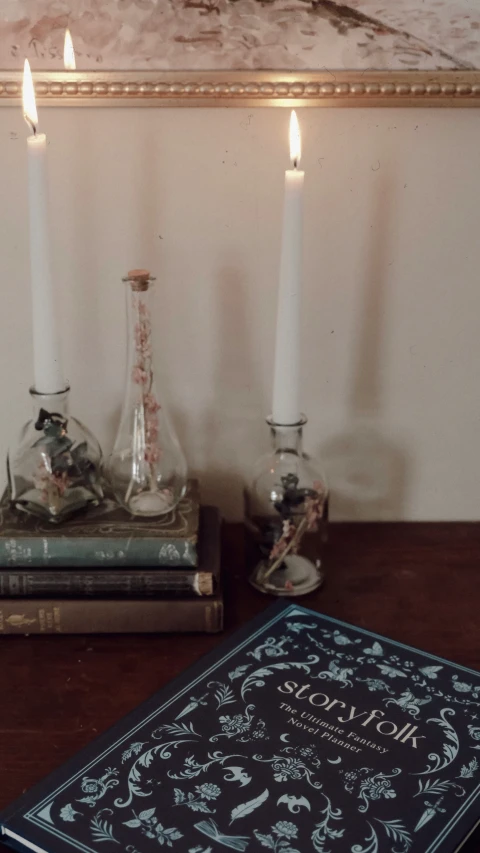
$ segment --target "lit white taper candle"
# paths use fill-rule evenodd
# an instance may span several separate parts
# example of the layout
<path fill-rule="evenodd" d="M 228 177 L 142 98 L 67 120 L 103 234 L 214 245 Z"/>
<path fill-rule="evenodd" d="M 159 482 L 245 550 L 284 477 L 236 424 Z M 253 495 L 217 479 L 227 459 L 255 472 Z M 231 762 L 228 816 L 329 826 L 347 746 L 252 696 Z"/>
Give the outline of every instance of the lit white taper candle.
<path fill-rule="evenodd" d="M 55 393 L 64 390 L 66 386 L 62 371 L 58 330 L 56 319 L 56 299 L 52 275 L 49 224 L 48 184 L 46 155 L 47 141 L 45 134 L 37 134 L 38 119 L 33 82 L 29 62 L 25 60 L 23 83 L 23 110 L 25 118 L 33 133 L 27 138 L 30 241 L 31 287 L 32 297 L 34 376 L 34 387 L 37 392 L 45 394 Z"/>
<path fill-rule="evenodd" d="M 299 422 L 301 415 L 299 401 L 300 325 L 302 262 L 302 237 L 304 172 L 298 169 L 301 156 L 301 144 L 300 131 L 295 111 L 292 111 L 290 122 L 290 156 L 293 168 L 285 172 L 285 185 L 282 240 L 278 300 L 272 414 L 273 421 L 279 424 L 290 425 Z"/>
<path fill-rule="evenodd" d="M 76 70 L 76 62 L 72 39 L 68 27 L 65 32 L 64 45 L 64 65 L 65 69 L 70 70 Z"/>

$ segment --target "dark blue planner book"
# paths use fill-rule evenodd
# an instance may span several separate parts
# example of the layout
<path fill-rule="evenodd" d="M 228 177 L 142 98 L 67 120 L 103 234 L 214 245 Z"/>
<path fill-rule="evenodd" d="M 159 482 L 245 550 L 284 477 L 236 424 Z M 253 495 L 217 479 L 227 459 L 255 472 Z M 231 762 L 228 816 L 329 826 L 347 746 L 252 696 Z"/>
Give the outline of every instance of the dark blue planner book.
<path fill-rule="evenodd" d="M 152 853 L 161 847 L 179 853 L 226 853 L 232 851 L 291 853 L 454 853 L 480 821 L 480 674 L 298 606 L 280 604 L 270 608 L 13 805 L 0 816 L 3 841 L 22 851 L 102 853 Z"/>

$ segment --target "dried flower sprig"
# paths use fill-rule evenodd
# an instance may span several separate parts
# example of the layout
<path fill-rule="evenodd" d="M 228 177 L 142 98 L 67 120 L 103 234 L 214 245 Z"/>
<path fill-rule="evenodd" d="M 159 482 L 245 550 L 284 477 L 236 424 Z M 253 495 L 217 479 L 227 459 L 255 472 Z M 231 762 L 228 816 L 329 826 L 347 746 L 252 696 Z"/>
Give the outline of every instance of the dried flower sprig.
<path fill-rule="evenodd" d="M 288 554 L 297 554 L 305 532 L 317 532 L 319 522 L 323 516 L 325 497 L 322 483 L 316 480 L 313 484 L 313 490 L 298 490 L 298 477 L 293 484 L 293 478 L 290 474 L 287 483 L 283 483 L 288 478 L 282 478 L 282 482 L 286 487 L 298 514 L 299 507 L 303 501 L 303 513 L 300 521 L 297 526 L 292 519 L 293 511 L 290 518 L 285 518 L 285 496 L 280 505 L 283 509 L 282 513 L 284 517 L 281 536 L 274 544 L 269 555 L 270 564 L 263 575 L 263 581 L 267 580 L 282 564 Z M 296 500 L 301 495 L 302 500 Z"/>
<path fill-rule="evenodd" d="M 150 487 L 152 491 L 156 489 L 156 466 L 160 460 L 161 452 L 158 441 L 159 433 L 159 422 L 158 413 L 161 408 L 152 390 L 153 386 L 153 357 L 151 337 L 152 328 L 149 311 L 145 302 L 139 294 L 135 292 L 132 295 L 134 310 L 138 318 L 134 328 L 135 351 L 135 363 L 132 370 L 132 381 L 141 388 L 141 405 L 143 410 L 144 440 L 144 459 L 150 469 Z M 126 501 L 128 501 L 133 485 L 132 480 L 127 491 Z"/>
<path fill-rule="evenodd" d="M 87 455 L 87 443 L 83 442 L 75 446 L 68 433 L 68 420 L 61 414 L 48 411 L 42 408 L 35 423 L 35 429 L 43 435 L 32 445 L 39 450 L 39 462 L 33 476 L 34 487 L 39 490 L 42 502 L 54 509 L 58 510 L 65 492 L 79 480 L 92 475 L 92 464 Z"/>
<path fill-rule="evenodd" d="M 66 472 L 56 473 L 52 471 L 50 458 L 46 454 L 42 454 L 41 460 L 34 475 L 33 480 L 36 489 L 40 490 L 40 498 L 43 503 L 58 509 L 60 501 L 68 487 L 71 485 L 71 481 Z"/>

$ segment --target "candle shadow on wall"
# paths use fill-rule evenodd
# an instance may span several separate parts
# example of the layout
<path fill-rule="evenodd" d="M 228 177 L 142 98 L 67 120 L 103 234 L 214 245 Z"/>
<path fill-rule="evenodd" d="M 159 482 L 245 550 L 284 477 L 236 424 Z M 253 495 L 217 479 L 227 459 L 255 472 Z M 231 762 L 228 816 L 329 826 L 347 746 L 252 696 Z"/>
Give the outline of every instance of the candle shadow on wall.
<path fill-rule="evenodd" d="M 213 297 L 212 385 L 212 395 L 200 423 L 195 426 L 197 432 L 197 454 L 203 501 L 217 504 L 226 518 L 242 518 L 242 495 L 245 476 L 264 445 L 265 431 L 263 416 L 266 410 L 264 389 L 261 384 L 261 372 L 255 362 L 254 341 L 252 337 L 252 324 L 249 318 L 248 293 L 245 278 L 240 265 L 228 264 L 219 269 Z"/>
<path fill-rule="evenodd" d="M 386 319 L 387 275 L 389 260 L 389 216 L 394 190 L 391 184 L 386 181 L 379 187 L 371 229 L 372 241 L 367 259 L 358 318 L 357 341 L 353 349 L 354 357 L 351 386 L 347 407 L 348 429 L 323 444 L 321 454 L 326 466 L 331 490 L 331 510 L 334 518 L 350 520 L 394 520 L 403 518 L 409 460 L 406 451 L 387 435 L 381 426 L 382 416 L 382 364 Z"/>

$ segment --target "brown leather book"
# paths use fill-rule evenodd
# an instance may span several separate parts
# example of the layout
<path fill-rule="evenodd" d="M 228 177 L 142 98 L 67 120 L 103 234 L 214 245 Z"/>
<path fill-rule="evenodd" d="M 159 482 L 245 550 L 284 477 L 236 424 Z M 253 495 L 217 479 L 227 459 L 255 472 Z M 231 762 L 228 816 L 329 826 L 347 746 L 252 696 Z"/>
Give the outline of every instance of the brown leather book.
<path fill-rule="evenodd" d="M 218 632 L 223 629 L 223 598 L 221 593 L 215 596 L 186 599 L 105 600 L 101 599 L 81 600 L 59 600 L 13 599 L 0 601 L 0 635 L 129 633 Z"/>

